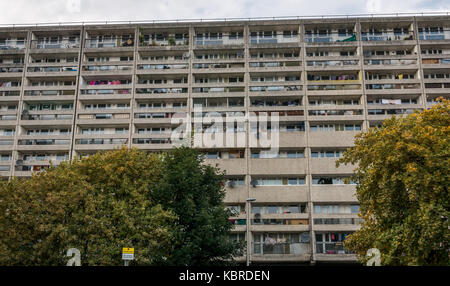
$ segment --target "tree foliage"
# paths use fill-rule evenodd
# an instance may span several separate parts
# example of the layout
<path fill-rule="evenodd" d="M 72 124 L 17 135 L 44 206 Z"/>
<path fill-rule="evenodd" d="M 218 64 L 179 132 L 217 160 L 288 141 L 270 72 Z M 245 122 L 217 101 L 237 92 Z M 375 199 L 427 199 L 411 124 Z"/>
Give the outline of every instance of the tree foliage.
<path fill-rule="evenodd" d="M 222 263 L 232 258 L 239 250 L 239 245 L 229 241 L 228 236 L 232 226 L 228 221 L 230 214 L 224 207 L 223 174 L 218 169 L 204 164 L 199 153 L 184 146 L 162 155 L 148 154 L 136 149 L 122 149 L 106 152 L 101 152 L 83 159 L 65 162 L 58 166 L 33 175 L 31 179 L 13 179 L 8 182 L 0 182 L 0 265 L 65 265 L 68 259 L 65 255 L 69 248 L 80 249 L 82 265 L 122 265 L 121 252 L 123 247 L 135 247 L 135 259 L 131 265 L 193 265 Z"/>
<path fill-rule="evenodd" d="M 15 178 L 1 186 L 0 195 L 0 265 L 65 265 L 68 259 L 65 254 L 69 248 L 78 248 L 81 253 L 81 265 L 122 265 L 121 254 L 122 247 L 134 247 L 136 251 L 136 259 L 133 263 L 140 265 L 152 265 L 157 257 L 167 255 L 171 252 L 174 237 L 172 229 L 176 218 L 171 212 L 164 210 L 149 197 L 149 183 L 157 181 L 161 174 L 161 160 L 155 155 L 148 155 L 137 150 L 122 149 L 109 152 L 101 153 L 70 163 L 66 162 L 55 168 L 36 174 L 29 180 Z"/>
<path fill-rule="evenodd" d="M 178 218 L 174 251 L 171 256 L 161 263 L 165 265 L 175 265 L 179 266 L 192 265 L 220 265 L 229 264 L 233 257 L 241 253 L 242 245 L 229 239 L 229 233 L 233 226 L 229 223 L 228 219 L 231 215 L 230 211 L 226 210 L 223 201 L 225 194 L 224 183 L 224 173 L 215 167 L 204 164 L 204 157 L 197 151 L 184 146 L 166 154 L 163 159 L 163 169 L 161 181 L 153 191 L 151 195 L 157 202 L 175 214 Z"/>
<path fill-rule="evenodd" d="M 450 129 L 449 100 L 443 100 L 430 109 L 415 113 L 403 118 L 394 117 L 384 121 L 382 128 L 371 128 L 366 132 L 358 134 L 355 139 L 355 146 L 347 150 L 337 164 L 348 163 L 357 164 L 355 178 L 358 183 L 356 193 L 361 206 L 360 211 L 364 221 L 360 229 L 346 239 L 345 247 L 358 253 L 362 263 L 366 262 L 365 254 L 369 248 L 378 248 L 381 253 L 381 261 L 383 265 L 449 265 L 450 234 L 449 229 L 449 202 L 450 150 L 449 133 Z"/>

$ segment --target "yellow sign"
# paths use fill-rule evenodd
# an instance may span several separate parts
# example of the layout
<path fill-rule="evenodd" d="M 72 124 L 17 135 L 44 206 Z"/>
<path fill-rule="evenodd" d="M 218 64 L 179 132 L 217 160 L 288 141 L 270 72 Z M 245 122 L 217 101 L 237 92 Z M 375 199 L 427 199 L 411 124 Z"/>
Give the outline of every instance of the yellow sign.
<path fill-rule="evenodd" d="M 122 253 L 125 254 L 134 254 L 134 248 L 123 248 Z"/>

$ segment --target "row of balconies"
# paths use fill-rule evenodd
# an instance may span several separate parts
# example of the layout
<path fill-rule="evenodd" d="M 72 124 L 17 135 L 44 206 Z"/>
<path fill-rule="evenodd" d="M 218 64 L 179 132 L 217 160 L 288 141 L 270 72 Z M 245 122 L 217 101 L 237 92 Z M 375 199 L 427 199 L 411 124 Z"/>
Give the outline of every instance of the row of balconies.
<path fill-rule="evenodd" d="M 365 70 L 389 70 L 401 68 L 418 71 L 417 59 L 372 59 L 370 60 L 364 60 Z M 40 77 L 45 76 L 60 77 L 77 76 L 77 66 L 70 65 L 62 66 L 59 64 L 50 66 L 36 66 L 28 67 L 25 77 Z M 189 74 L 189 64 L 183 63 L 178 64 L 138 64 L 136 74 L 140 75 L 149 74 Z M 114 76 L 121 75 L 133 75 L 133 70 L 132 66 L 122 65 L 87 65 L 83 67 L 81 74 L 85 76 L 94 75 Z M 244 63 L 240 64 L 226 64 L 215 63 L 211 64 L 193 64 L 192 74 L 208 74 L 225 72 L 228 73 L 245 73 Z M 360 71 L 360 66 L 356 64 L 343 66 L 327 65 L 332 62 L 345 62 L 343 61 L 309 61 L 305 71 L 334 70 L 345 70 Z M 303 72 L 303 65 L 293 66 L 275 65 L 265 66 L 261 66 L 260 63 L 250 63 L 250 73 L 255 72 L 263 72 L 267 71 L 274 72 Z M 22 78 L 23 67 L 0 67 L 0 77 L 5 76 L 9 78 Z M 433 68 L 443 68 L 450 63 L 450 59 L 444 58 L 438 59 L 423 59 L 424 69 Z M 316 67 L 319 62 L 320 67 Z M 255 74 L 250 76 L 259 76 Z"/>
<path fill-rule="evenodd" d="M 379 42 L 412 41 L 416 39 L 411 28 L 406 26 L 402 28 L 363 28 L 359 37 L 352 28 L 345 29 L 321 28 L 307 28 L 303 40 L 307 43 L 351 43 L 359 39 L 364 42 Z M 184 30 L 177 33 L 170 32 L 150 33 L 141 32 L 139 38 L 139 47 L 173 46 L 177 47 L 189 45 L 189 31 Z M 238 31 L 195 33 L 194 38 L 194 46 L 209 46 L 244 45 L 243 30 Z M 299 43 L 302 39 L 298 34 L 299 26 L 291 30 L 283 31 L 274 30 L 256 31 L 250 31 L 249 40 L 250 44 L 270 44 Z M 134 47 L 134 27 L 125 35 L 98 35 L 98 33 L 88 33 L 85 43 L 86 48 Z M 44 37 L 40 31 L 35 40 L 31 40 L 31 49 L 57 49 L 80 48 L 80 34 L 74 31 L 71 36 L 59 35 Z M 442 27 L 438 27 L 432 33 L 429 27 L 420 27 L 418 31 L 419 35 L 419 40 L 424 41 L 430 40 L 435 41 L 450 39 L 450 33 Z M 24 34 L 20 37 L 0 41 L 0 50 L 20 50 L 26 48 L 27 40 Z"/>

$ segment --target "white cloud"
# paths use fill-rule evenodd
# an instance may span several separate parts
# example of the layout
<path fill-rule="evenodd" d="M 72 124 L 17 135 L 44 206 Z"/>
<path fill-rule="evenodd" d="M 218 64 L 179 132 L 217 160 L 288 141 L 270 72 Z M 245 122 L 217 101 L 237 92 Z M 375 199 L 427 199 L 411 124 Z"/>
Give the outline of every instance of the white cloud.
<path fill-rule="evenodd" d="M 369 13 L 450 11 L 450 1 L 442 0 L 410 0 L 406 3 L 398 1 L 386 0 L 324 0 L 320 1 L 302 0 L 126 0 L 38 0 L 18 0 L 10 1 L 2 0 L 0 7 L 2 15 L 0 24 L 15 23 L 59 22 L 72 21 L 101 21 L 124 20 L 159 20 L 178 19 L 223 18 L 291 16 L 326 15 Z"/>

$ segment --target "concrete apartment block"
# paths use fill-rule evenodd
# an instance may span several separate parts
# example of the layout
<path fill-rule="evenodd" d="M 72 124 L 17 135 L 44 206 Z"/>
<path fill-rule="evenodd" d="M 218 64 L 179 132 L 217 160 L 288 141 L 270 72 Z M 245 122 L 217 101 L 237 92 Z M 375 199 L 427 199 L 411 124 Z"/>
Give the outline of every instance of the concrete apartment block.
<path fill-rule="evenodd" d="M 181 127 L 182 120 L 195 112 L 194 105 L 201 105 L 203 113 L 214 113 L 226 121 L 228 111 L 245 116 L 242 127 L 232 121 L 230 129 L 222 130 L 222 135 L 235 136 L 226 145 L 194 145 L 205 153 L 207 162 L 225 169 L 228 177 L 226 203 L 236 214 L 229 220 L 235 224 L 232 239 L 244 240 L 246 236 L 246 198 L 252 198 L 250 217 L 250 262 L 263 264 L 288 263 L 354 262 L 357 258 L 343 247 L 345 236 L 358 229 L 360 222 L 354 184 L 345 184 L 344 179 L 352 174 L 354 166 L 335 167 L 335 162 L 345 149 L 353 145 L 353 135 L 380 124 L 393 115 L 402 116 L 415 110 L 429 108 L 439 96 L 450 97 L 450 17 L 445 16 L 360 17 L 307 19 L 239 20 L 196 22 L 153 22 L 145 23 L 41 25 L 0 27 L 0 176 L 7 180 L 10 176 L 28 177 L 52 164 L 124 145 L 158 153 L 173 147 L 172 131 Z M 262 143 L 262 138 L 252 133 L 250 114 L 261 115 L 265 113 L 278 114 L 275 156 L 268 156 Z M 205 131 L 210 124 L 203 122 L 200 126 Z"/>

